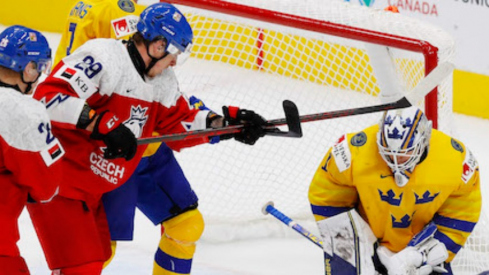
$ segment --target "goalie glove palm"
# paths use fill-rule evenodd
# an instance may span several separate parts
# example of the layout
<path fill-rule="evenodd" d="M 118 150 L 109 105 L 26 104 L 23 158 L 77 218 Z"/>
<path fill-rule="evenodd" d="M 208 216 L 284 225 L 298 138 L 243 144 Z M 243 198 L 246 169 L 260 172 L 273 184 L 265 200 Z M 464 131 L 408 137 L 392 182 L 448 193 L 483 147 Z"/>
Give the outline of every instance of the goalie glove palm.
<path fill-rule="evenodd" d="M 232 106 L 223 106 L 224 122 L 224 126 L 233 125 L 244 124 L 244 128 L 241 132 L 234 134 L 234 138 L 238 141 L 246 144 L 253 145 L 257 140 L 265 135 L 265 131 L 262 127 L 267 125 L 266 120 L 261 116 L 250 110 L 242 109 Z"/>
<path fill-rule="evenodd" d="M 137 149 L 137 140 L 133 133 L 123 124 L 121 124 L 118 118 L 112 113 L 108 111 L 103 111 L 98 117 L 95 124 L 94 129 L 90 137 L 96 140 L 103 140 L 107 147 L 104 153 L 104 158 L 108 159 L 123 158 L 130 160 L 135 156 Z"/>

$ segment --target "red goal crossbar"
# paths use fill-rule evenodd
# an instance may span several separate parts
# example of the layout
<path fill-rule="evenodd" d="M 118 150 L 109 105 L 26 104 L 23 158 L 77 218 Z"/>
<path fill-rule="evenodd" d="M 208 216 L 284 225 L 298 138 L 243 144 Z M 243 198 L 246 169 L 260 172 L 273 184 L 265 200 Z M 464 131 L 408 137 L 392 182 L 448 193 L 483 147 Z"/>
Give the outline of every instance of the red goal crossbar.
<path fill-rule="evenodd" d="M 438 64 L 438 48 L 426 41 L 393 35 L 334 23 L 275 11 L 217 0 L 165 0 L 165 2 L 193 7 L 237 16 L 287 26 L 350 39 L 406 50 L 423 54 L 425 63 L 425 75 L 428 75 Z M 427 96 L 425 100 L 425 112 L 427 116 L 433 123 L 433 128 L 438 128 L 438 91 L 436 87 Z"/>

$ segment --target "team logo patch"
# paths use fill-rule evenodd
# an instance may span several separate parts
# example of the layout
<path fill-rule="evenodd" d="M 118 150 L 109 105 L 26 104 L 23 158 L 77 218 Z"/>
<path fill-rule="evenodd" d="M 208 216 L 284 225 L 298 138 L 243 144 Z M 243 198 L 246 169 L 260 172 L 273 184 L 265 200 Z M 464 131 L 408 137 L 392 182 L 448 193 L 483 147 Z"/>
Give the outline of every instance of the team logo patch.
<path fill-rule="evenodd" d="M 135 7 L 133 2 L 130 0 L 119 0 L 118 3 L 119 8 L 127 12 L 131 13 L 135 11 Z"/>
<path fill-rule="evenodd" d="M 407 214 L 403 216 L 400 220 L 401 221 L 397 221 L 397 220 L 391 213 L 392 227 L 395 228 L 405 228 L 409 227 L 412 221 L 412 217 Z M 413 215 L 414 217 L 414 212 Z"/>
<path fill-rule="evenodd" d="M 417 195 L 419 194 L 414 193 L 416 202 L 414 203 L 416 204 L 420 204 L 429 203 L 433 201 L 440 193 L 441 192 L 436 193 L 432 195 L 431 195 L 430 191 L 426 191 L 422 196 Z"/>
<path fill-rule="evenodd" d="M 381 201 L 384 201 L 391 205 L 395 206 L 399 206 L 401 203 L 403 195 L 403 193 L 400 194 L 398 199 L 395 198 L 396 196 L 395 192 L 392 189 L 388 190 L 386 194 L 384 194 L 379 188 L 378 190 Z"/>
<path fill-rule="evenodd" d="M 129 119 L 123 122 L 123 124 L 133 132 L 136 138 L 142 137 L 141 136 L 143 132 L 143 128 L 148 118 L 148 116 L 146 113 L 148 109 L 148 107 L 143 108 L 139 105 L 136 107 L 131 106 L 131 114 Z"/>
<path fill-rule="evenodd" d="M 182 20 L 182 15 L 176 12 L 173 14 L 173 18 L 176 22 L 180 22 L 181 18 Z"/>
<path fill-rule="evenodd" d="M 111 21 L 112 27 L 116 36 L 116 38 L 118 38 L 135 33 L 137 30 L 137 24 L 139 20 L 139 17 L 134 15 L 129 15 L 124 17 L 116 19 Z"/>
<path fill-rule="evenodd" d="M 457 151 L 461 152 L 462 154 L 464 151 L 464 150 L 460 143 L 456 141 L 456 140 L 452 138 L 451 140 L 451 144 L 453 148 Z"/>
<path fill-rule="evenodd" d="M 37 41 L 37 37 L 36 33 L 32 32 L 29 32 L 29 37 L 30 41 L 35 42 Z"/>
<path fill-rule="evenodd" d="M 359 132 L 361 133 L 358 133 L 352 137 L 350 142 L 351 144 L 351 145 L 359 147 L 359 146 L 363 146 L 366 142 L 367 141 L 367 137 L 365 133 L 363 132 Z"/>

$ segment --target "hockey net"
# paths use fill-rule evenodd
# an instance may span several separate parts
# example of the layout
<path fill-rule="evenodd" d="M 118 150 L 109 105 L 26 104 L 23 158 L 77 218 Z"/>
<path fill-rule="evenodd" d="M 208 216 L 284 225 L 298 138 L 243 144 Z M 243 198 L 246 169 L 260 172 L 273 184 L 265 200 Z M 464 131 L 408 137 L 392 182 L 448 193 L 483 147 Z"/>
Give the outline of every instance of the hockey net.
<path fill-rule="evenodd" d="M 430 71 L 441 62 L 453 60 L 454 41 L 447 33 L 433 26 L 398 14 L 370 9 L 338 1 L 323 1 L 235 0 L 227 2 L 216 0 L 175 0 L 190 22 L 194 32 L 193 56 L 181 67 L 176 70 L 182 90 L 189 96 L 193 95 L 203 100 L 208 107 L 220 113 L 223 104 L 252 109 L 269 119 L 285 117 L 280 103 L 287 98 L 296 103 L 302 115 L 379 104 L 383 94 L 374 70 L 372 47 L 389 47 L 389 55 L 400 83 L 408 92 Z M 292 218 L 306 223 L 306 227 L 315 228 L 307 197 L 308 186 L 321 160 L 331 145 L 344 133 L 358 131 L 379 121 L 382 114 L 378 113 L 302 124 L 304 137 L 300 139 L 266 137 L 252 147 L 233 142 L 223 142 L 218 145 L 205 145 L 182 151 L 177 157 L 199 198 L 199 207 L 206 221 L 205 239 L 224 241 L 246 238 L 284 235 L 288 231 L 284 226 L 261 213 L 261 208 L 267 201 L 274 201 L 276 206 Z M 482 230 L 487 225 L 487 218 L 483 217 L 464 248 L 456 258 L 454 265 L 459 274 L 475 274 L 488 268 L 489 242 Z M 445 80 L 424 100 L 418 103 L 439 130 L 452 134 L 452 75 Z"/>

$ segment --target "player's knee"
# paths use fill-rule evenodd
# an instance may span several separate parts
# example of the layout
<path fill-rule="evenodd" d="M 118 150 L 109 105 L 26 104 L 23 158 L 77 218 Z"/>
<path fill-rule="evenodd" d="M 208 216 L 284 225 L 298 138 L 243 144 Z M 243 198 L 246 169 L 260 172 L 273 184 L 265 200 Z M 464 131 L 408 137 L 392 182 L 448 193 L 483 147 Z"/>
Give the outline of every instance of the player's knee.
<path fill-rule="evenodd" d="M 171 239 L 177 240 L 182 243 L 192 244 L 199 240 L 203 232 L 204 228 L 204 221 L 202 215 L 198 209 L 194 209 L 183 213 L 163 223 L 165 230 L 165 235 Z"/>

